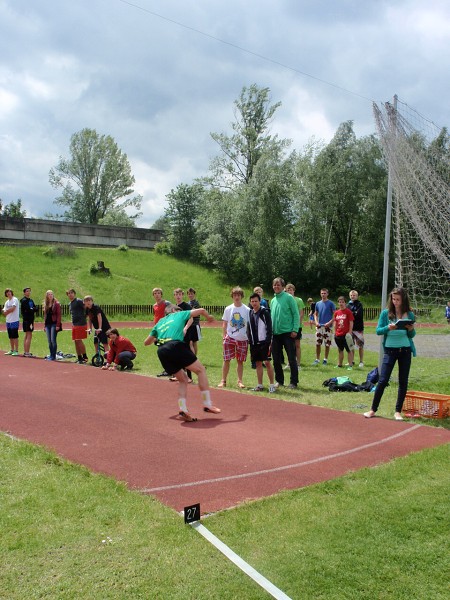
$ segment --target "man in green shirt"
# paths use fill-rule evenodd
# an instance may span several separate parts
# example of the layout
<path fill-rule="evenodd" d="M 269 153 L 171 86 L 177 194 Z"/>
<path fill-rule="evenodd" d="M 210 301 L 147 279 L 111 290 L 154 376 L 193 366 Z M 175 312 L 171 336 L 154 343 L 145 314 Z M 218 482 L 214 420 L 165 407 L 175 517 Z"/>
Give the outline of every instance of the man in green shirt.
<path fill-rule="evenodd" d="M 157 322 L 144 342 L 146 346 L 155 343 L 158 347 L 157 353 L 164 370 L 171 375 L 175 376 L 179 382 L 178 395 L 179 415 L 185 422 L 193 422 L 198 420 L 188 412 L 186 401 L 188 385 L 188 379 L 185 369 L 197 374 L 199 387 L 203 402 L 203 411 L 210 413 L 217 414 L 221 412 L 219 408 L 212 405 L 207 377 L 205 368 L 192 351 L 184 339 L 187 330 L 192 323 L 194 317 L 202 315 L 209 321 L 215 320 L 204 308 L 200 308 L 184 311 L 179 311 L 177 306 L 170 304 L 165 309 L 166 316 Z"/>
<path fill-rule="evenodd" d="M 273 288 L 275 295 L 270 304 L 273 329 L 272 351 L 275 373 L 275 379 L 280 386 L 284 385 L 284 374 L 282 366 L 282 352 L 283 346 L 286 351 L 290 368 L 290 380 L 289 389 L 293 389 L 297 388 L 298 382 L 298 370 L 296 356 L 295 342 L 300 324 L 299 311 L 296 303 L 293 297 L 284 290 L 285 286 L 285 281 L 280 277 L 273 279 Z"/>

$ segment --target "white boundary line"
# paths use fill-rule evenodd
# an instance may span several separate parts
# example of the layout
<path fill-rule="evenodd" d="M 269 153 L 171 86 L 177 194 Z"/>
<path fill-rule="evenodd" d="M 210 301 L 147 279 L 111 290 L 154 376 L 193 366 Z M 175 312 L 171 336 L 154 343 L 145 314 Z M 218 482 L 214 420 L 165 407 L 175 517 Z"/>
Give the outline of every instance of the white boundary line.
<path fill-rule="evenodd" d="M 347 450 L 317 458 L 302 462 L 258 471 L 240 474 L 209 479 L 164 486 L 149 488 L 138 490 L 142 493 L 150 493 L 169 490 L 180 489 L 214 483 L 253 477 L 302 467 L 349 455 L 357 452 L 381 445 L 408 434 L 423 426 L 418 424 L 411 427 L 386 438 Z"/>
<path fill-rule="evenodd" d="M 289 596 L 288 596 L 252 567 L 218 538 L 199 522 L 189 524 L 195 529 L 221 552 L 232 562 L 259 585 L 275 598 L 278 600 L 291 600 Z"/>

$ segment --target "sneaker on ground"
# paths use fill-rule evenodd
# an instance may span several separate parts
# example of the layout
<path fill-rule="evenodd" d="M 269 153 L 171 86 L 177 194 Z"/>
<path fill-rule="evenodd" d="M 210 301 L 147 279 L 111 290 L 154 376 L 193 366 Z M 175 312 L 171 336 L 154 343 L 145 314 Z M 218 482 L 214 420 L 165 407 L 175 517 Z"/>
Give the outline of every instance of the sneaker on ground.
<path fill-rule="evenodd" d="M 254 388 L 252 388 L 252 391 L 259 392 L 264 391 L 264 387 L 262 385 L 258 385 Z"/>
<path fill-rule="evenodd" d="M 19 355 L 18 351 L 14 351 L 10 354 L 13 356 L 17 356 Z"/>
<path fill-rule="evenodd" d="M 347 368 L 348 372 L 349 371 L 353 370 L 353 368 L 354 367 L 350 366 L 348 367 Z"/>
<path fill-rule="evenodd" d="M 316 359 L 312 364 L 315 366 L 319 364 L 320 360 L 319 362 L 319 359 Z"/>
<path fill-rule="evenodd" d="M 278 389 L 280 386 L 281 385 L 277 382 L 276 381 L 274 385 L 273 383 L 273 387 L 276 389 Z"/>
<path fill-rule="evenodd" d="M 289 370 L 290 368 L 290 367 L 288 364 L 284 366 L 283 369 L 284 370 Z"/>
<path fill-rule="evenodd" d="M 337 365 L 333 368 L 342 368 L 342 365 Z"/>
<path fill-rule="evenodd" d="M 166 377 L 170 375 L 165 371 L 164 371 L 159 374 L 157 374 L 157 377 Z"/>
<path fill-rule="evenodd" d="M 12 355 L 13 353 L 13 352 L 11 349 L 10 351 L 3 353 L 6 355 Z"/>
<path fill-rule="evenodd" d="M 292 384 L 292 383 L 288 385 L 287 388 L 288 389 L 297 389 L 297 385 L 296 384 Z"/>
<path fill-rule="evenodd" d="M 274 393 L 276 392 L 276 388 L 275 384 L 270 384 L 269 387 L 269 393 Z"/>
<path fill-rule="evenodd" d="M 359 363 L 359 368 L 363 368 L 364 367 L 364 363 L 362 362 Z"/>
<path fill-rule="evenodd" d="M 328 363 L 327 359 L 323 359 L 322 363 L 323 365 L 327 365 Z"/>

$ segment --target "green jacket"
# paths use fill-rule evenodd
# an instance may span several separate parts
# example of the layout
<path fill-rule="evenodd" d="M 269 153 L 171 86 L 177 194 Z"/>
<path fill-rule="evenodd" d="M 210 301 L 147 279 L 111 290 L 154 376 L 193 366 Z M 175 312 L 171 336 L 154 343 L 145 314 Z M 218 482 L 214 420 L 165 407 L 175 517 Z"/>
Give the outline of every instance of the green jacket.
<path fill-rule="evenodd" d="M 388 309 L 384 309 L 381 313 L 379 319 L 376 330 L 377 335 L 384 335 L 383 345 L 383 349 L 384 348 L 387 336 L 389 332 L 389 313 Z M 412 338 L 414 338 L 416 334 L 415 328 L 411 332 L 407 332 L 412 353 L 415 358 L 416 354 L 416 350 L 415 345 Z M 408 312 L 408 318 L 415 321 L 415 317 L 412 312 Z"/>
<path fill-rule="evenodd" d="M 273 329 L 273 334 L 277 335 L 294 332 L 297 333 L 300 326 L 299 312 L 297 304 L 292 296 L 286 292 L 282 291 L 274 296 L 270 303 L 271 314 Z"/>

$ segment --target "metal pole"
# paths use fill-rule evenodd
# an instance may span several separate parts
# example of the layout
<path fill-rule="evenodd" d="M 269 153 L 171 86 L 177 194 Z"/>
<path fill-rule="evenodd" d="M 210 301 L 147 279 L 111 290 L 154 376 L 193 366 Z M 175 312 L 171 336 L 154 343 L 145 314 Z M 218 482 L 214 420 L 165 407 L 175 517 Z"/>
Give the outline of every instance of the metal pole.
<path fill-rule="evenodd" d="M 390 157 L 388 171 L 388 182 L 387 191 L 386 210 L 385 233 L 384 256 L 382 285 L 381 306 L 381 310 L 386 307 L 387 302 L 388 290 L 389 260 L 392 206 L 392 160 Z M 394 113 L 393 122 L 389 124 L 392 129 L 392 133 L 395 137 L 395 125 L 397 110 L 397 102 L 398 98 L 395 94 L 393 101 Z M 381 363 L 383 355 L 382 338 L 380 339 L 379 371 L 381 368 Z"/>

